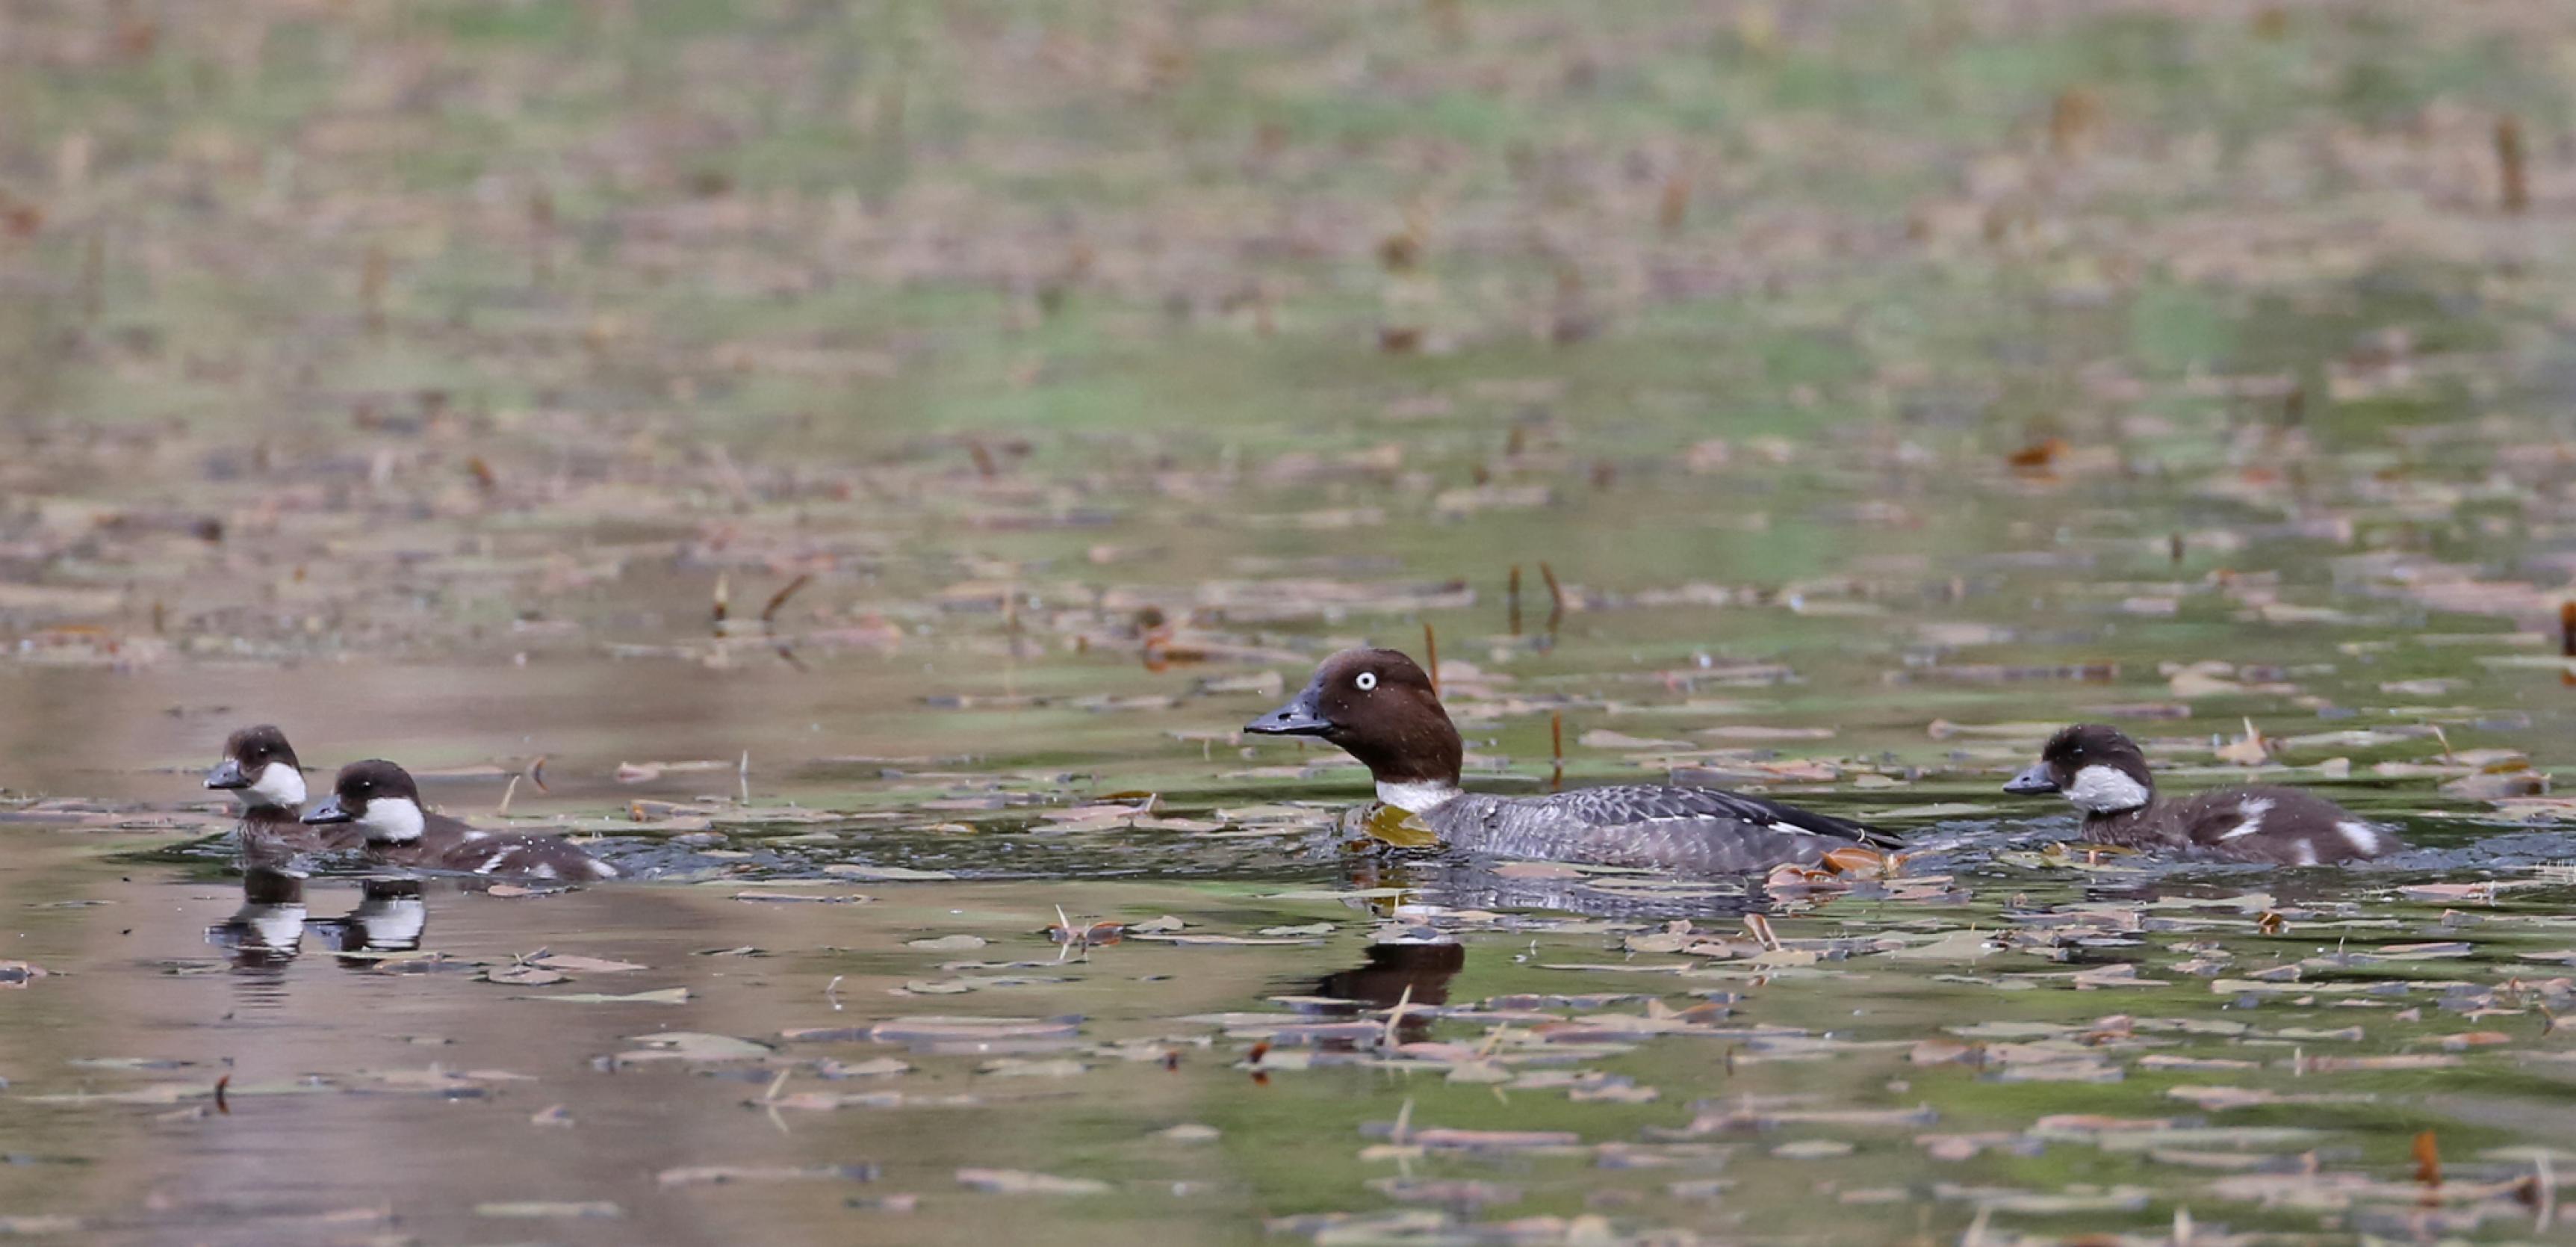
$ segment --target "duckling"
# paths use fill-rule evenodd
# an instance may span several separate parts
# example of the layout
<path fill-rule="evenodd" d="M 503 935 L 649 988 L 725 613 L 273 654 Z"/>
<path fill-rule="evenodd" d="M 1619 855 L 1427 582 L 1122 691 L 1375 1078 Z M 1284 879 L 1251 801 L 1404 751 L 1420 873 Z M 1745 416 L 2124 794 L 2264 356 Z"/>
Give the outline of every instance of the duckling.
<path fill-rule="evenodd" d="M 2057 732 L 2046 744 L 2039 759 L 2004 785 L 2004 792 L 2019 795 L 2060 793 L 2084 812 L 2083 840 L 2125 847 L 2176 849 L 2226 860 L 2311 866 L 2381 857 L 2403 847 L 2395 834 L 2360 819 L 2329 800 L 2301 790 L 2276 786 L 2241 786 L 2160 801 L 2142 750 L 2121 732 L 2103 724 L 2077 724 Z"/>
<path fill-rule="evenodd" d="M 539 834 L 489 832 L 422 808 L 414 779 L 399 765 L 379 759 L 352 763 L 338 772 L 333 793 L 301 819 L 308 824 L 353 824 L 365 834 L 369 856 L 392 865 L 486 875 L 569 880 L 598 880 L 618 877 L 618 870 L 565 839 Z"/>

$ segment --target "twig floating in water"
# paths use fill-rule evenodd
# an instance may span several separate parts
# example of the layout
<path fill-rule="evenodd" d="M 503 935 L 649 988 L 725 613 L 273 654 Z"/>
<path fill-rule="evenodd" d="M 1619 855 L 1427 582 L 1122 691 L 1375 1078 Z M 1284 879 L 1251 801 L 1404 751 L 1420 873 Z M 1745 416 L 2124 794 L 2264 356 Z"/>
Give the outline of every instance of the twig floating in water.
<path fill-rule="evenodd" d="M 381 245 L 372 245 L 365 251 L 360 286 L 360 292 L 366 330 L 372 335 L 381 335 L 386 328 L 385 293 L 389 278 L 389 260 Z"/>
<path fill-rule="evenodd" d="M 1562 784 L 1564 756 L 1563 747 L 1563 717 L 1561 712 L 1551 712 L 1552 754 L 1554 767 L 1550 784 L 1551 790 L 1560 789 Z"/>
<path fill-rule="evenodd" d="M 2562 629 L 2562 656 L 2571 659 L 2576 659 L 2576 598 L 2572 598 L 2561 605 L 2560 614 Z M 2563 667 L 2561 673 L 2563 685 L 2576 686 L 2576 662 Z"/>
<path fill-rule="evenodd" d="M 764 627 L 774 631 L 776 615 L 786 602 L 812 580 L 811 572 L 799 575 L 771 596 L 760 615 Z"/>
<path fill-rule="evenodd" d="M 2535 1233 L 2547 1233 L 2554 1219 L 2555 1201 L 2555 1183 L 2547 1149 L 2538 1149 L 2535 1155 Z"/>
<path fill-rule="evenodd" d="M 1439 663 L 1435 632 L 1432 624 L 1425 622 L 1423 626 L 1426 658 L 1425 668 L 1435 696 L 1440 693 Z"/>
<path fill-rule="evenodd" d="M 1551 611 L 1547 625 L 1547 631 L 1552 634 L 1557 631 L 1564 613 L 1565 597 L 1560 583 L 1548 562 L 1540 561 L 1539 568 L 1543 579 L 1549 590 L 1551 598 Z"/>
<path fill-rule="evenodd" d="M 1509 634 L 1516 637 L 1521 634 L 1521 566 L 1513 563 L 1510 568 L 1507 586 L 1507 617 Z M 2576 637 L 2576 632 L 2571 632 L 2571 637 Z"/>
<path fill-rule="evenodd" d="M 105 241 L 101 231 L 93 229 L 86 239 L 80 277 L 80 305 L 84 320 L 95 321 L 103 314 L 106 279 Z"/>
<path fill-rule="evenodd" d="M 1396 1046 L 1398 1033 L 1402 1019 L 1409 1008 L 1412 984 L 1406 983 L 1398 1000 L 1388 1013 L 1381 1040 L 1382 1046 L 1390 1049 Z"/>
<path fill-rule="evenodd" d="M 555 221 L 555 205 L 550 191 L 540 189 L 531 193 L 527 205 L 530 240 L 532 283 L 541 287 L 552 284 L 551 242 Z"/>
<path fill-rule="evenodd" d="M 2427 1204 L 2439 1203 L 2438 1191 L 2444 1182 L 2435 1131 L 2425 1130 L 2414 1137 L 2412 1154 L 2416 1162 L 2416 1180 L 2428 1188 L 2421 1198 Z"/>
<path fill-rule="evenodd" d="M 1668 177 L 1659 196 L 1658 213 L 1658 226 L 1664 234 L 1678 233 L 1687 220 L 1692 196 L 1692 181 L 1686 174 L 1675 172 Z"/>
<path fill-rule="evenodd" d="M 495 811 L 495 817 L 506 817 L 513 797 L 520 778 L 519 774 L 513 774 L 509 778 L 503 794 Z"/>
<path fill-rule="evenodd" d="M 711 626 L 716 635 L 721 636 L 729 614 L 729 577 L 721 571 L 714 587 L 711 611 Z"/>
<path fill-rule="evenodd" d="M 2495 126 L 2493 142 L 2499 166 L 2501 186 L 2501 207 L 2505 212 L 2519 214 L 2529 209 L 2529 198 L 2526 175 L 2526 158 L 2520 125 L 2516 117 L 2506 116 L 2499 119 Z"/>

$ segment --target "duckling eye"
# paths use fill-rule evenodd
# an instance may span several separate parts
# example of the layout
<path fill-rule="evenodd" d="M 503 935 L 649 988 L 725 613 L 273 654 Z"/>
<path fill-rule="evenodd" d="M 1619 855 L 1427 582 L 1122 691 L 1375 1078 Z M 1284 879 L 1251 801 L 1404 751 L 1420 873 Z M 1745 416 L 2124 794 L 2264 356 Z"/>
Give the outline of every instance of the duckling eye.
<path fill-rule="evenodd" d="M 1370 691 L 1377 687 L 1379 681 L 1377 675 L 1372 672 L 1363 672 L 1356 675 L 1355 682 L 1358 689 L 1364 692 Z"/>

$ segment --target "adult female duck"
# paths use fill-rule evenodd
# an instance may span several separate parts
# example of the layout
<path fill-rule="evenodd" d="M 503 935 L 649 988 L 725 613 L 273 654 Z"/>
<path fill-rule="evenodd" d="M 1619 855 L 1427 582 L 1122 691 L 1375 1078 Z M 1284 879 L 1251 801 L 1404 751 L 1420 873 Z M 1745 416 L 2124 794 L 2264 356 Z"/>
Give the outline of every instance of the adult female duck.
<path fill-rule="evenodd" d="M 1751 796 L 1710 788 L 1663 785 L 1615 785 L 1524 798 L 1468 792 L 1460 784 L 1464 745 L 1424 670 L 1401 651 L 1353 648 L 1328 658 L 1293 700 L 1245 726 L 1253 734 L 1316 737 L 1343 749 L 1370 768 L 1380 801 L 1415 814 L 1449 845 L 1483 855 L 1668 869 L 1699 874 L 1757 873 L 1782 864 L 1813 864 L 1838 847 L 1894 848 L 1895 842 L 1855 824 Z"/>

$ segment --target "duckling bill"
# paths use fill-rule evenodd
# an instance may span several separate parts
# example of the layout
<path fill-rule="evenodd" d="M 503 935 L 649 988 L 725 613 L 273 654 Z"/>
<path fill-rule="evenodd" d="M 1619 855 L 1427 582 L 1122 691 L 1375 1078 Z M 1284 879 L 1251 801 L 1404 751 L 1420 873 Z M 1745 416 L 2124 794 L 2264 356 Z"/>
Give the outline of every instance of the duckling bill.
<path fill-rule="evenodd" d="M 571 842 L 553 836 L 485 831 L 422 807 L 414 779 L 399 765 L 379 759 L 353 763 L 339 771 L 332 793 L 301 818 L 307 824 L 351 824 L 364 833 L 369 854 L 379 860 L 400 866 L 498 876 L 581 881 L 615 878 L 619 872 Z"/>
<path fill-rule="evenodd" d="M 2224 860 L 2308 866 L 2372 859 L 2403 847 L 2396 837 L 2315 794 L 2280 786 L 2241 786 L 2169 800 L 2160 800 L 2141 748 L 2116 729 L 2097 724 L 2078 724 L 2059 731 L 2044 746 L 2041 757 L 2003 786 L 2005 792 L 2018 795 L 2060 793 L 2084 812 L 2083 840 L 2126 847 L 2171 849 Z"/>
<path fill-rule="evenodd" d="M 1460 784 L 1464 744 L 1424 670 L 1399 650 L 1361 648 L 1332 655 L 1291 701 L 1245 726 L 1253 734 L 1316 737 L 1341 748 L 1369 767 L 1380 802 L 1414 813 L 1450 846 L 1492 856 L 1669 869 L 1700 874 L 1757 873 L 1782 864 L 1814 864 L 1837 847 L 1893 848 L 1895 842 L 1852 823 L 1758 798 L 1717 789 L 1666 785 L 1618 785 L 1519 798 L 1468 792 Z"/>

